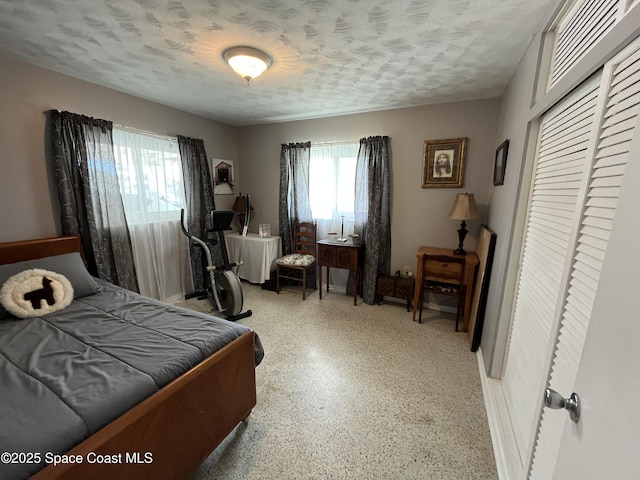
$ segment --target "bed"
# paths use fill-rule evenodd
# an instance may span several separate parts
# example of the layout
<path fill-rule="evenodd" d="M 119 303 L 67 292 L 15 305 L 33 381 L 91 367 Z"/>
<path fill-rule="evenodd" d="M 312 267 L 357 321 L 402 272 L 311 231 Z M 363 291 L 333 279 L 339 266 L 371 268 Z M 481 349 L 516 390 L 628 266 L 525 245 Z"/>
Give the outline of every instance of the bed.
<path fill-rule="evenodd" d="M 48 272 L 58 272 L 73 286 L 71 303 L 60 310 L 31 318 L 19 319 L 2 308 L 0 312 L 0 432 L 0 479 L 32 478 L 37 480 L 87 478 L 179 479 L 188 477 L 239 423 L 247 419 L 256 403 L 255 369 L 265 354 L 257 334 L 242 325 L 155 301 L 93 278 L 81 267 L 80 244 L 78 237 L 59 237 L 0 244 L 0 266 L 5 277 L 28 268 L 41 268 Z"/>

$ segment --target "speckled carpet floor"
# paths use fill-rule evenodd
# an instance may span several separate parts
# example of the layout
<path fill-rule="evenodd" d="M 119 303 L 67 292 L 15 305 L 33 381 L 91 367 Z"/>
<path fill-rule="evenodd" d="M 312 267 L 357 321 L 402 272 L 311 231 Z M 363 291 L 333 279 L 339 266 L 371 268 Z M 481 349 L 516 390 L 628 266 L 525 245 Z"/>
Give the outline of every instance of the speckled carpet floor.
<path fill-rule="evenodd" d="M 244 306 L 254 314 L 241 322 L 257 331 L 265 347 L 265 360 L 256 369 L 257 403 L 248 422 L 237 427 L 198 469 L 192 480 L 382 479 L 467 480 L 498 479 L 483 401 L 476 357 L 468 348 L 466 334 L 454 332 L 454 316 L 425 309 L 422 324 L 413 321 L 404 304 L 365 305 L 360 298 L 355 308 L 351 297 L 331 292 L 320 300 L 315 290 L 302 302 L 301 291 L 292 286 L 278 294 L 244 282 Z M 206 301 L 189 300 L 180 304 L 204 312 L 209 308 Z"/>

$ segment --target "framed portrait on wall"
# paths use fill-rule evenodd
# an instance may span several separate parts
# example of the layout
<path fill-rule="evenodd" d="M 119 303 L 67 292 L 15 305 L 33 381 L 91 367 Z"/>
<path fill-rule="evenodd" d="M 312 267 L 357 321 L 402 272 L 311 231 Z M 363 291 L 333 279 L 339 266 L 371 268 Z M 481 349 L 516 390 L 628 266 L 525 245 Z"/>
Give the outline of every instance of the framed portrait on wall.
<path fill-rule="evenodd" d="M 495 186 L 504 185 L 504 180 L 508 150 L 509 144 L 509 140 L 507 139 L 497 148 L 495 158 L 494 172 L 493 185 Z"/>
<path fill-rule="evenodd" d="M 465 137 L 457 138 L 425 141 L 424 146 L 423 168 L 422 175 L 422 188 L 443 187 L 462 187 L 464 180 L 464 171 L 468 139 Z"/>

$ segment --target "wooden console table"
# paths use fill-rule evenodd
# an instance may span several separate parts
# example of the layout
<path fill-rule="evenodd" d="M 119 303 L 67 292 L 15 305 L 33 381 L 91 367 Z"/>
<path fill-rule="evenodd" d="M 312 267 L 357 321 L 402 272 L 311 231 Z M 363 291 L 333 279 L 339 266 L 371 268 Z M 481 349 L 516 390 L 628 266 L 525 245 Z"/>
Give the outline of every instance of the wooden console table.
<path fill-rule="evenodd" d="M 357 295 L 360 282 L 360 271 L 362 266 L 364 247 L 364 242 L 354 242 L 350 239 L 345 243 L 328 240 L 321 240 L 317 242 L 318 250 L 319 282 L 320 280 L 319 296 L 322 300 L 322 266 L 326 267 L 327 281 L 327 293 L 329 290 L 329 268 L 338 268 L 347 269 L 355 273 L 354 298 L 354 306 L 357 305 Z"/>
<path fill-rule="evenodd" d="M 462 331 L 467 331 L 469 326 L 471 307 L 471 303 L 473 298 L 476 268 L 479 262 L 478 257 L 475 252 L 467 252 L 466 256 L 465 267 L 464 284 L 467 288 L 466 291 L 464 309 L 464 321 Z M 454 257 L 459 257 L 453 254 L 453 249 L 423 246 L 421 246 L 416 255 L 417 260 L 416 277 L 416 286 L 414 294 L 413 316 L 413 320 L 416 321 L 416 314 L 419 309 L 419 294 L 423 284 L 422 257 L 424 254 L 443 255 Z"/>

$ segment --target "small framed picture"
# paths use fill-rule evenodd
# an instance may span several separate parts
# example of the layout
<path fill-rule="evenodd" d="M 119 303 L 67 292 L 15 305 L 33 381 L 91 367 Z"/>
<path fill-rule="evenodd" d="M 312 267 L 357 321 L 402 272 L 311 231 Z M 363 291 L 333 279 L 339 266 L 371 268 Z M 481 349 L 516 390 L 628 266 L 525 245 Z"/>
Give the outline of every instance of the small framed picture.
<path fill-rule="evenodd" d="M 443 187 L 462 187 L 464 179 L 464 171 L 468 138 L 458 138 L 439 140 L 425 141 L 424 146 L 424 153 L 422 179 L 422 188 Z"/>
<path fill-rule="evenodd" d="M 498 186 L 504 184 L 504 178 L 509 144 L 509 140 L 507 139 L 497 148 L 495 156 L 494 174 L 493 181 L 493 185 Z"/>
<path fill-rule="evenodd" d="M 212 165 L 214 189 L 214 194 L 234 194 L 234 182 L 233 161 L 212 158 Z"/>

